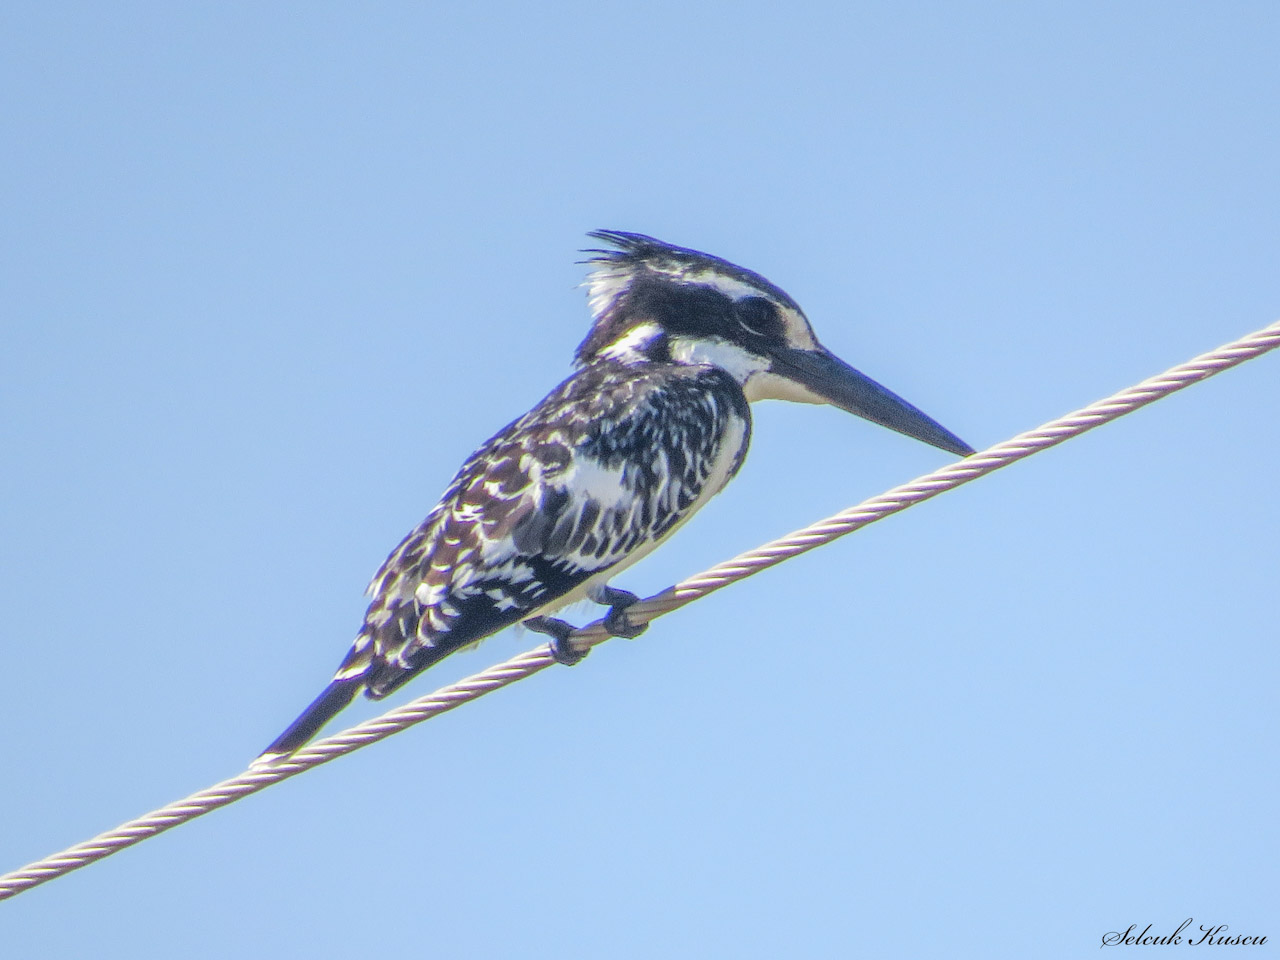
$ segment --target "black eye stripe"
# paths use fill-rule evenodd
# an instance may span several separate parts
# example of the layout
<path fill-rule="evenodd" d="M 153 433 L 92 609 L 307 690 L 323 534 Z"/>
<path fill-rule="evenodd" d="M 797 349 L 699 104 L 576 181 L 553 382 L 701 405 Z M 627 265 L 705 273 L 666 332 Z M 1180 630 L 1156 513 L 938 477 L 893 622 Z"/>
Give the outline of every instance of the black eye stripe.
<path fill-rule="evenodd" d="M 775 338 L 780 335 L 782 325 L 776 306 L 767 299 L 760 297 L 749 297 L 735 302 L 734 313 L 739 324 L 748 331 L 762 337 Z"/>

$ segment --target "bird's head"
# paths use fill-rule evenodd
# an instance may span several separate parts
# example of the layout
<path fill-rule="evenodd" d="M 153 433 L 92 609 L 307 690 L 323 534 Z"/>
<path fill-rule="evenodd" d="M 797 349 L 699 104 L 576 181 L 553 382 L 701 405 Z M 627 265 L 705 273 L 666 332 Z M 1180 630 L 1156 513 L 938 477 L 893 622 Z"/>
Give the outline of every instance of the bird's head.
<path fill-rule="evenodd" d="M 804 313 L 787 294 L 760 275 L 713 256 L 668 244 L 640 234 L 602 230 L 589 234 L 617 249 L 590 251 L 589 300 L 594 319 L 590 333 L 576 351 L 580 366 L 605 359 L 625 363 L 666 362 L 715 365 L 735 377 L 749 400 L 774 399 L 830 404 L 960 456 L 974 452 L 967 444 L 920 411 L 834 355 L 818 342 Z"/>

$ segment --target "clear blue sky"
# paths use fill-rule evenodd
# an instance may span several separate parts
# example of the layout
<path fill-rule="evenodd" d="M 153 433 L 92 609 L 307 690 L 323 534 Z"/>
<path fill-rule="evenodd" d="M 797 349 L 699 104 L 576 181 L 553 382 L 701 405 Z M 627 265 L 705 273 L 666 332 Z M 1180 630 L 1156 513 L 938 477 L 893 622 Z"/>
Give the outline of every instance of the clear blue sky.
<path fill-rule="evenodd" d="M 592 227 L 639 230 L 758 269 L 797 298 L 829 347 L 983 447 L 1268 323 L 1280 314 L 1280 13 L 1276 3 L 484 4 L 107 4 L 10 4 L 0 29 L 3 304 L 0 334 L 0 625 L 7 681 L 1 708 L 0 870 L 18 866 L 239 771 L 323 685 L 358 627 L 366 580 L 396 541 L 428 511 L 464 455 L 564 377 L 587 318 L 577 251 Z M 641 640 L 604 645 L 581 666 L 541 676 L 0 905 L 0 955 L 55 960 L 166 957 L 1084 957 L 1129 923 L 1171 930 L 1187 916 L 1280 940 L 1277 588 L 1280 358 L 1273 355 L 663 619 Z M 759 405 L 751 458 L 729 491 L 619 585 L 645 593 L 947 462 L 946 455 L 832 410 Z M 416 680 L 402 700 L 534 645 L 537 637 L 507 633 Z"/>

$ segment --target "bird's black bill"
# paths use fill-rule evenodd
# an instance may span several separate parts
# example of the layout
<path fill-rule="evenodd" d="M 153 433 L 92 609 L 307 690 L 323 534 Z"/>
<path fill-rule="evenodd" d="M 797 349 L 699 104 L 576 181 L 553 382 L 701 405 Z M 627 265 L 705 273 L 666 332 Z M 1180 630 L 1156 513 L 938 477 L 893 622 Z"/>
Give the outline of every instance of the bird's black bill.
<path fill-rule="evenodd" d="M 774 372 L 796 382 L 834 406 L 954 454 L 966 456 L 976 452 L 956 436 L 906 401 L 819 346 L 816 350 L 790 349 L 775 357 Z"/>

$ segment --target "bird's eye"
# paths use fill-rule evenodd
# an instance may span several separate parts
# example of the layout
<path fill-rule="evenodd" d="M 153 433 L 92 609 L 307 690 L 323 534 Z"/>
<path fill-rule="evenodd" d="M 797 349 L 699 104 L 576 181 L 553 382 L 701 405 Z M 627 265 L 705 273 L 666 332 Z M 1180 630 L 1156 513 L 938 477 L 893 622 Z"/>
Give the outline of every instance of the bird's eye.
<path fill-rule="evenodd" d="M 734 308 L 736 318 L 740 325 L 749 332 L 762 337 L 776 337 L 779 331 L 780 322 L 775 305 L 763 297 L 748 297 L 735 303 Z"/>

